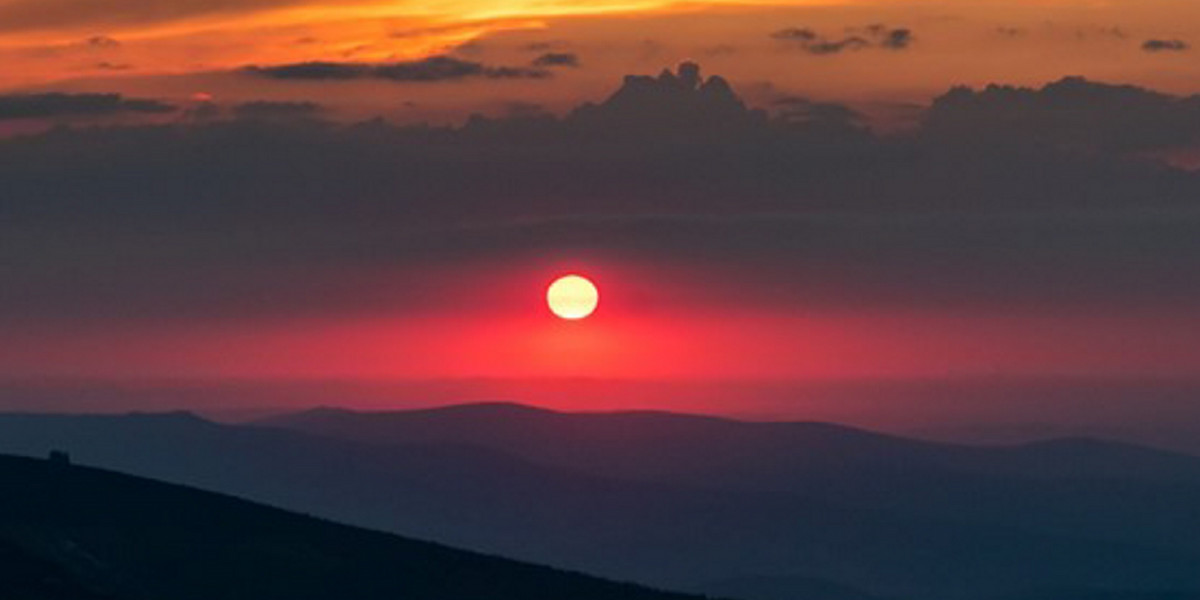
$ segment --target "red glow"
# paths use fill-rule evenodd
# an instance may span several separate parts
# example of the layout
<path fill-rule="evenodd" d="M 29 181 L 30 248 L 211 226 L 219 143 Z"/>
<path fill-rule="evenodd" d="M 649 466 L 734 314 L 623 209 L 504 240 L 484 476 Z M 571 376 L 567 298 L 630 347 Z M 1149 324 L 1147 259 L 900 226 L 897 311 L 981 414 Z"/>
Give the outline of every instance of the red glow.
<path fill-rule="evenodd" d="M 538 378 L 543 377 L 698 380 L 709 379 L 819 379 L 872 377 L 931 377 L 989 375 L 1188 375 L 1200 367 L 1193 340 L 1200 338 L 1200 321 L 1191 315 L 1048 316 L 1035 314 L 952 316 L 908 311 L 803 309 L 724 296 L 702 280 L 607 264 L 566 270 L 557 265 L 534 267 L 522 265 L 437 271 L 426 269 L 374 279 L 346 292 L 398 298 L 394 311 L 371 307 L 326 314 L 230 319 L 185 319 L 144 322 L 86 323 L 73 328 L 28 325 L 8 328 L 0 345 L 0 373 L 68 376 L 419 379 L 450 377 Z M 554 319 L 546 310 L 543 294 L 551 273 L 583 272 L 605 283 L 605 307 L 583 323 Z"/>

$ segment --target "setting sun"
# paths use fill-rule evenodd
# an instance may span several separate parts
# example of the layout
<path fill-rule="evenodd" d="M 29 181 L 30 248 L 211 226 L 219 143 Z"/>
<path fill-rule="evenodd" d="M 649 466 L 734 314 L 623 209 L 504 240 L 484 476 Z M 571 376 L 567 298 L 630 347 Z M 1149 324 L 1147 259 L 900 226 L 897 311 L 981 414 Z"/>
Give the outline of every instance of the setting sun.
<path fill-rule="evenodd" d="M 578 275 L 569 275 L 560 278 L 551 284 L 547 292 L 547 302 L 550 309 L 556 316 L 569 320 L 579 320 L 592 315 L 598 306 L 599 296 L 597 288 L 590 280 Z"/>

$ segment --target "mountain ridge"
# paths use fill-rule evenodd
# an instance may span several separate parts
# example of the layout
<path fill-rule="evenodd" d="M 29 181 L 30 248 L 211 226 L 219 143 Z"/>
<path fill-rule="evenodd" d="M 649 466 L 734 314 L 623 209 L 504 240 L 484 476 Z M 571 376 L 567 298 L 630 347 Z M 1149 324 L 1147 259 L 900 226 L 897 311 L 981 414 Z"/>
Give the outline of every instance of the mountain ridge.
<path fill-rule="evenodd" d="M 564 421 L 655 421 L 672 425 L 735 429 L 742 428 L 764 432 L 781 431 L 794 435 L 811 434 L 842 436 L 872 443 L 901 444 L 910 448 L 936 449 L 980 453 L 1005 453 L 1017 456 L 1042 451 L 1061 452 L 1065 455 L 1082 448 L 1111 455 L 1127 454 L 1170 462 L 1190 470 L 1200 469 L 1200 458 L 1179 452 L 1085 435 L 1064 436 L 1010 444 L 978 444 L 932 441 L 822 421 L 752 421 L 726 417 L 657 410 L 579 411 L 554 410 L 516 402 L 497 401 L 445 405 L 427 408 L 386 411 L 364 411 L 326 406 L 254 420 L 252 424 L 285 428 L 329 435 L 341 426 L 351 426 L 345 421 L 377 421 L 374 429 L 357 431 L 354 439 L 376 443 L 398 441 L 389 437 L 384 420 L 414 420 L 426 425 L 439 418 L 470 418 L 477 419 L 508 418 Z M 336 419 L 341 424 L 327 422 L 319 428 L 313 420 Z M 507 424 L 490 422 L 492 428 Z M 444 438 L 429 436 L 424 441 Z M 651 436 L 666 433 L 655 431 Z M 472 440 L 458 440 L 475 444 Z"/>

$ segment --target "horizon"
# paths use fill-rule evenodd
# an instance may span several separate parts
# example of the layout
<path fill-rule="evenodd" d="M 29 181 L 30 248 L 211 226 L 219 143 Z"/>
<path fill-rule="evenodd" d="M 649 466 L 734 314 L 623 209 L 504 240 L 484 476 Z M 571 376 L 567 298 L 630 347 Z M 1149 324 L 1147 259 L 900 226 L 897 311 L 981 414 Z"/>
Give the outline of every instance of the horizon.
<path fill-rule="evenodd" d="M 216 422 L 235 424 L 320 408 L 342 409 L 366 414 L 413 411 L 482 404 L 511 404 L 570 414 L 639 412 L 643 411 L 726 418 L 751 422 L 802 422 L 827 423 L 907 437 L 964 444 L 1019 444 L 1066 437 L 1090 437 L 1195 454 L 1200 452 L 1200 428 L 1189 423 L 1200 423 L 1200 381 L 1101 377 L 1079 378 L 978 377 L 953 379 L 862 379 L 787 381 L 707 381 L 625 380 L 586 378 L 496 379 L 480 378 L 373 381 L 355 380 L 192 380 L 0 379 L 0 414 L 119 415 L 188 412 Z"/>

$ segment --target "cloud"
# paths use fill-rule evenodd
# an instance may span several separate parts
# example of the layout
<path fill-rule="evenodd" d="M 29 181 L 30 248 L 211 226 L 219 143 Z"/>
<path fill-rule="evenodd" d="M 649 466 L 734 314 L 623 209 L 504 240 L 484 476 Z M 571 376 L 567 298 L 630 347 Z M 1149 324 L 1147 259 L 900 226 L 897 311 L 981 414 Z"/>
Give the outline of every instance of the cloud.
<path fill-rule="evenodd" d="M 519 50 L 530 52 L 548 52 L 565 48 L 571 46 L 568 42 L 560 40 L 546 40 L 531 42 L 520 46 Z"/>
<path fill-rule="evenodd" d="M 766 123 L 766 113 L 748 108 L 724 78 L 716 75 L 705 79 L 697 63 L 685 62 L 674 72 L 666 68 L 657 76 L 627 76 L 619 89 L 601 104 L 587 103 L 573 110 L 565 124 L 572 129 L 586 129 L 593 135 L 603 138 L 626 136 L 658 135 L 660 140 L 682 141 L 697 136 L 711 136 L 720 133 L 746 134 L 759 132 Z"/>
<path fill-rule="evenodd" d="M 1126 154 L 1197 127 L 1191 101 L 1134 87 L 1069 80 L 1040 88 L 958 89 L 937 100 L 919 131 L 881 138 L 857 125 L 855 112 L 845 106 L 799 98 L 781 99 L 777 119 L 745 105 L 728 82 L 687 64 L 655 76 L 631 75 L 612 96 L 558 118 L 515 104 L 512 118 L 478 119 L 463 127 L 400 127 L 377 120 L 347 124 L 288 118 L 201 120 L 138 127 L 60 128 L 38 135 L 0 140 L 0 257 L 0 325 L 37 319 L 179 319 L 394 310 L 421 305 L 419 271 L 437 263 L 538 261 L 553 253 L 635 265 L 682 265 L 731 273 L 722 293 L 753 295 L 747 302 L 833 307 L 903 307 L 943 311 L 1027 307 L 1042 311 L 1193 306 L 1200 301 L 1200 222 L 1195 212 L 1200 176 Z M 312 107 L 250 102 L 257 114 L 312 114 Z"/>
<path fill-rule="evenodd" d="M 579 67 L 581 63 L 577 54 L 573 53 L 559 52 L 551 52 L 543 54 L 532 61 L 532 65 L 536 67 Z"/>
<path fill-rule="evenodd" d="M 88 46 L 95 48 L 107 49 L 118 48 L 122 45 L 119 41 L 111 37 L 103 35 L 96 35 L 86 39 L 84 43 Z"/>
<path fill-rule="evenodd" d="M 125 113 L 159 114 L 172 112 L 176 110 L 175 106 L 155 100 L 132 98 L 127 98 L 119 94 L 88 94 L 42 93 L 40 94 L 22 94 L 0 95 L 0 120 L 111 115 Z"/>
<path fill-rule="evenodd" d="M 880 38 L 879 45 L 884 48 L 898 50 L 907 48 L 914 42 L 914 37 L 911 30 L 902 28 L 889 30 L 883 33 Z"/>
<path fill-rule="evenodd" d="M 373 77 L 373 66 L 364 64 L 313 61 L 311 62 L 295 63 L 265 67 L 255 66 L 247 67 L 246 71 L 253 74 L 273 79 L 320 80 L 347 80 Z"/>
<path fill-rule="evenodd" d="M 793 27 L 779 30 L 769 34 L 774 39 L 781 40 L 805 42 L 812 42 L 817 40 L 819 36 L 814 30 L 807 28 L 797 28 Z"/>
<path fill-rule="evenodd" d="M 913 32 L 906 28 L 894 28 L 881 24 L 874 24 L 864 27 L 855 27 L 847 28 L 848 35 L 836 38 L 823 35 L 811 28 L 790 27 L 778 30 L 769 35 L 773 39 L 795 45 L 813 55 L 833 55 L 848 51 L 876 48 L 891 50 L 904 50 L 910 47 L 915 39 Z"/>
<path fill-rule="evenodd" d="M 1200 144 L 1200 96 L 1178 97 L 1128 85 L 1115 85 L 1095 82 L 1079 77 L 1068 77 L 1038 89 L 993 85 L 979 91 L 968 88 L 957 88 L 938 98 L 927 115 L 925 130 L 932 135 L 975 140 L 979 143 L 997 143 L 1047 144 L 1059 147 L 1114 152 L 1135 152 Z"/>
<path fill-rule="evenodd" d="M 26 235 L 0 241 L 4 249 L 25 261 L 5 267 L 6 280 L 21 291 L 0 297 L 0 331 L 13 320 L 57 319 L 94 321 L 288 318 L 313 314 L 345 317 L 401 311 L 437 311 L 446 300 L 426 291 L 438 266 L 478 268 L 543 264 L 547 256 L 587 257 L 590 262 L 657 270 L 669 275 L 698 274 L 710 283 L 701 304 L 728 302 L 746 312 L 761 309 L 932 311 L 945 315 L 994 312 L 1079 315 L 1093 312 L 1172 309 L 1187 312 L 1199 299 L 1200 221 L 1175 216 L 1121 215 L 1086 217 L 1068 214 L 997 217 L 950 213 L 919 215 L 876 213 L 778 214 L 771 213 L 578 215 L 489 220 L 468 225 L 414 227 L 392 219 L 375 223 L 367 213 L 348 221 L 344 206 L 327 223 L 282 221 L 264 229 L 248 226 L 171 228 L 168 233 L 139 229 L 104 235 L 97 229 L 64 245 Z"/>
<path fill-rule="evenodd" d="M 822 40 L 805 45 L 805 49 L 809 52 L 815 55 L 825 55 L 841 53 L 846 50 L 856 50 L 869 47 L 870 43 L 865 39 L 857 36 L 853 36 L 835 41 Z"/>
<path fill-rule="evenodd" d="M 375 64 L 369 63 L 309 62 L 270 66 L 254 66 L 245 68 L 245 72 L 262 77 L 281 80 L 341 80 L 374 79 L 411 83 L 427 83 L 462 80 L 472 78 L 495 79 L 541 79 L 550 77 L 551 73 L 545 69 L 524 67 L 494 66 L 443 55 L 413 61 Z"/>
<path fill-rule="evenodd" d="M 320 116 L 326 110 L 320 104 L 310 102 L 276 101 L 254 101 L 239 104 L 233 107 L 233 113 L 237 118 L 250 119 L 279 119 L 312 118 Z"/>
<path fill-rule="evenodd" d="M 126 71 L 132 69 L 133 65 L 125 63 L 115 63 L 106 61 L 102 61 L 95 64 L 94 68 L 98 70 L 107 71 Z"/>
<path fill-rule="evenodd" d="M 1176 52 L 1188 50 L 1191 46 L 1182 40 L 1174 39 L 1169 40 L 1157 39 L 1151 39 L 1146 41 L 1142 45 L 1142 49 L 1148 52 Z"/>
<path fill-rule="evenodd" d="M 827 102 L 817 102 L 801 97 L 782 97 L 775 100 L 775 105 L 780 108 L 779 116 L 783 121 L 791 123 L 819 123 L 839 127 L 858 127 L 867 120 L 862 114 L 842 104 Z"/>

